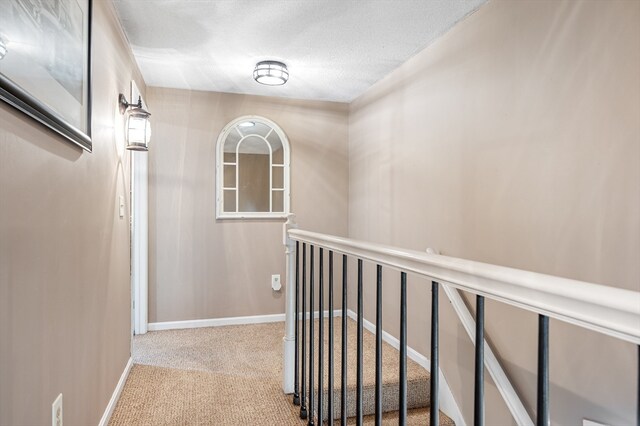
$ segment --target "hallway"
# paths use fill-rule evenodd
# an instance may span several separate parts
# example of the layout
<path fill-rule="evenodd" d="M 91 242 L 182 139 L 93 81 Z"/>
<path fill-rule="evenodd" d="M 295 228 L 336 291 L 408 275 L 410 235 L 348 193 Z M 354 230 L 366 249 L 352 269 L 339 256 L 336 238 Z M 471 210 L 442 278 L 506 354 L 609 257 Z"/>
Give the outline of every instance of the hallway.
<path fill-rule="evenodd" d="M 239 425 L 247 424 L 302 425 L 307 423 L 299 419 L 299 407 L 293 405 L 290 395 L 283 394 L 281 385 L 282 371 L 282 339 L 284 322 L 149 332 L 134 338 L 134 364 L 110 422 L 110 426 L 129 425 Z M 396 375 L 398 351 L 385 344 L 385 369 L 388 373 L 385 382 L 391 382 Z M 428 389 L 428 382 L 420 381 L 427 373 L 411 360 L 408 367 L 412 383 L 421 383 L 425 390 L 414 389 L 414 395 Z M 428 423 L 429 413 L 428 408 L 409 410 L 408 425 Z M 365 351 L 371 353 L 375 348 L 374 335 L 365 330 Z M 371 365 L 365 372 L 365 386 L 371 386 L 374 379 Z M 354 383 L 356 362 L 349 362 L 350 389 Z M 390 424 L 397 424 L 396 412 L 389 412 L 383 418 Z M 441 425 L 453 425 L 452 421 L 442 414 Z M 349 320 L 350 335 L 356 331 L 355 322 Z M 373 416 L 367 416 L 364 424 L 374 424 Z M 339 324 L 337 324 L 335 341 L 340 342 Z M 339 381 L 340 367 L 336 366 L 336 381 Z M 336 354 L 338 360 L 341 346 L 337 345 Z M 355 424 L 355 418 L 350 418 L 349 424 Z M 349 352 L 350 358 L 355 354 L 352 348 Z"/>

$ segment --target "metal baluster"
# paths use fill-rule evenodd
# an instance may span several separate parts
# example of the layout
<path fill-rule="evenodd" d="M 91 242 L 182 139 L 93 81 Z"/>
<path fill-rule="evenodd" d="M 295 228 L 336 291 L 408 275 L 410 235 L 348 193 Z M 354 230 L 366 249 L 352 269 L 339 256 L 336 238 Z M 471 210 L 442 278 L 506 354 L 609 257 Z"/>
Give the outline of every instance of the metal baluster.
<path fill-rule="evenodd" d="M 312 426 L 314 418 L 314 358 L 313 354 L 314 350 L 314 323 L 315 319 L 314 304 L 314 247 L 312 244 L 310 247 L 310 323 L 310 333 L 309 378 L 309 402 L 308 425 Z"/>
<path fill-rule="evenodd" d="M 549 407 L 549 344 L 548 340 L 549 336 L 549 318 L 544 315 L 539 315 L 538 346 L 538 373 L 537 396 L 537 426 L 549 426 L 550 422 Z"/>
<path fill-rule="evenodd" d="M 348 290 L 347 281 L 347 256 L 343 254 L 342 275 L 342 325 L 341 348 L 341 426 L 346 426 L 347 422 L 347 321 L 348 317 L 347 312 L 347 296 Z"/>
<path fill-rule="evenodd" d="M 400 374 L 399 405 L 399 425 L 406 426 L 407 422 L 407 276 L 405 272 L 401 272 L 400 319 Z"/>
<path fill-rule="evenodd" d="M 295 294 L 295 359 L 294 363 L 295 367 L 294 378 L 294 394 L 293 401 L 294 405 L 300 405 L 299 388 L 299 241 L 296 241 L 296 259 Z"/>
<path fill-rule="evenodd" d="M 301 370 L 302 376 L 301 393 L 302 397 L 300 403 L 300 419 L 307 419 L 306 390 L 306 349 L 307 345 L 306 334 L 306 318 L 307 314 L 306 303 L 306 250 L 306 243 L 303 243 L 303 260 L 302 283 L 302 372 Z"/>
<path fill-rule="evenodd" d="M 358 259 L 357 310 L 358 308 L 357 317 L 357 390 L 356 413 L 356 425 L 361 426 L 363 423 L 363 293 L 363 282 L 362 275 L 363 263 L 362 259 Z"/>
<path fill-rule="evenodd" d="M 324 372 L 324 324 L 323 320 L 324 298 L 324 273 L 323 250 L 322 246 L 319 250 L 319 331 L 319 341 L 318 374 L 318 405 L 317 412 L 318 424 L 322 425 L 324 419 L 323 414 L 323 398 L 324 390 L 323 386 Z"/>
<path fill-rule="evenodd" d="M 475 381 L 474 404 L 474 426 L 480 426 L 484 425 L 484 297 L 480 295 L 476 295 L 476 324 L 475 347 Z"/>
<path fill-rule="evenodd" d="M 377 264 L 377 280 L 376 303 L 376 353 L 375 392 L 375 426 L 381 426 L 382 422 L 382 266 Z"/>
<path fill-rule="evenodd" d="M 329 386 L 327 415 L 329 420 L 329 424 L 333 424 L 334 416 L 334 320 L 334 309 L 333 276 L 333 251 L 329 251 L 329 348 L 328 346 L 329 354 L 329 359 L 328 386 Z"/>
<path fill-rule="evenodd" d="M 434 281 L 432 283 L 432 305 L 431 328 L 431 333 L 430 388 L 430 425 L 439 425 L 439 396 L 438 392 L 439 378 L 439 363 L 438 354 L 439 350 L 438 313 L 438 283 Z"/>

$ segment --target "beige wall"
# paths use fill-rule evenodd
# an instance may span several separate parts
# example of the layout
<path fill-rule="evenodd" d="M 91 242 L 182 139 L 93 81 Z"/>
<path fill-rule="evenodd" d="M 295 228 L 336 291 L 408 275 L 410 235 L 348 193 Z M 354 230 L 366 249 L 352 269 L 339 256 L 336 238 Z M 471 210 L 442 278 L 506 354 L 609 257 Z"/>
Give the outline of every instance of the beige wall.
<path fill-rule="evenodd" d="M 640 289 L 640 1 L 503 1 L 493 0 L 351 103 L 349 131 L 349 236 L 416 249 L 434 247 L 450 255 L 631 289 Z M 554 320 L 551 324 L 551 414 L 553 424 L 576 425 L 585 417 L 611 424 L 632 424 L 635 415 L 637 348 Z M 537 317 L 497 303 L 487 302 L 488 334 L 529 409 L 535 406 Z M 473 354 L 471 344 L 447 301 L 442 299 L 442 367 L 468 422 L 473 418 Z M 430 293 L 428 283 L 410 277 L 410 344 L 427 354 Z M 385 291 L 385 328 L 397 335 L 398 277 L 391 273 Z M 512 422 L 492 383 L 488 388 L 487 425 L 508 424 Z M 375 293 L 369 285 L 367 317 L 372 318 Z M 368 269 L 367 282 L 373 283 L 373 272 Z"/>
<path fill-rule="evenodd" d="M 93 153 L 84 152 L 4 103 L 0 106 L 0 425 L 51 425 L 51 404 L 60 392 L 64 395 L 64 425 L 96 425 L 100 419 L 130 356 L 130 334 L 129 219 L 118 217 L 117 196 L 129 194 L 129 161 L 122 140 L 123 119 L 117 112 L 118 92 L 128 93 L 131 79 L 135 78 L 142 91 L 144 86 L 120 29 L 110 2 L 97 0 L 94 4 L 93 123 Z"/>
<path fill-rule="evenodd" d="M 167 89 L 148 88 L 148 102 L 153 114 L 153 145 L 149 153 L 149 210 L 150 214 L 149 247 L 149 321 L 154 322 L 284 313 L 284 292 L 273 292 L 270 285 L 271 275 L 279 272 L 284 280 L 284 248 L 282 244 L 282 220 L 215 220 L 215 146 L 219 133 L 229 121 L 243 115 L 259 115 L 275 121 L 287 134 L 291 147 L 291 170 L 292 212 L 297 213 L 300 227 L 338 235 L 347 235 L 348 158 L 347 154 L 348 108 L 345 104 L 302 101 L 263 97 Z"/>

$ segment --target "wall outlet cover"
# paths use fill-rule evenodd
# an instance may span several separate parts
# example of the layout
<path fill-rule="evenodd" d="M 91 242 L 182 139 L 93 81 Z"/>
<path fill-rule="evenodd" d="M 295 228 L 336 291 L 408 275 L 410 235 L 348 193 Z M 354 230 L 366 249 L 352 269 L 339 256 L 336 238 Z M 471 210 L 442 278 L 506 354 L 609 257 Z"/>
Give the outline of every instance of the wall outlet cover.
<path fill-rule="evenodd" d="M 272 289 L 275 291 L 279 291 L 281 288 L 281 284 L 280 275 L 278 274 L 273 274 L 272 277 L 271 281 Z"/>

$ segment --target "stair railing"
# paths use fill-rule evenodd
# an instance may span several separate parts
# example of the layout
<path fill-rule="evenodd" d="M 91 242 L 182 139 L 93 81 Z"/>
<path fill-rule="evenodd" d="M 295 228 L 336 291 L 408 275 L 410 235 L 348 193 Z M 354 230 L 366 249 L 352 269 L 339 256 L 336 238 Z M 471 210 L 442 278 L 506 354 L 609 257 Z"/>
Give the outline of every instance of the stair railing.
<path fill-rule="evenodd" d="M 431 279 L 431 336 L 430 425 L 439 425 L 439 338 L 438 291 L 441 284 L 476 295 L 475 367 L 474 392 L 474 425 L 484 426 L 484 299 L 489 298 L 538 314 L 537 426 L 548 426 L 550 422 L 549 401 L 549 318 L 557 319 L 640 346 L 640 292 L 563 278 L 478 262 L 306 231 L 298 230 L 291 215 L 284 228 L 284 242 L 287 248 L 286 322 L 283 386 L 285 393 L 293 393 L 293 403 L 300 406 L 300 417 L 308 420 L 308 425 L 334 418 L 333 395 L 333 344 L 329 349 L 329 400 L 325 417 L 323 402 L 323 324 L 324 252 L 329 252 L 329 317 L 333 322 L 333 254 L 342 254 L 342 354 L 340 425 L 347 425 L 346 395 L 347 305 L 347 257 L 357 258 L 357 332 L 356 425 L 363 424 L 363 260 L 376 264 L 376 340 L 375 425 L 382 425 L 382 267 L 400 271 L 399 423 L 406 426 L 407 418 L 407 272 Z M 318 401 L 314 401 L 314 367 L 313 363 L 315 306 L 314 299 L 315 253 L 317 247 L 319 260 L 318 307 L 319 326 Z M 640 372 L 637 417 L 637 425 L 640 426 Z M 300 288 L 302 292 L 302 311 L 299 310 Z M 309 285 L 309 303 L 307 308 L 307 281 Z M 298 368 L 300 354 L 302 358 L 302 369 Z M 308 280 L 306 273 L 307 262 L 310 266 Z M 306 337 L 307 319 L 309 332 Z"/>

